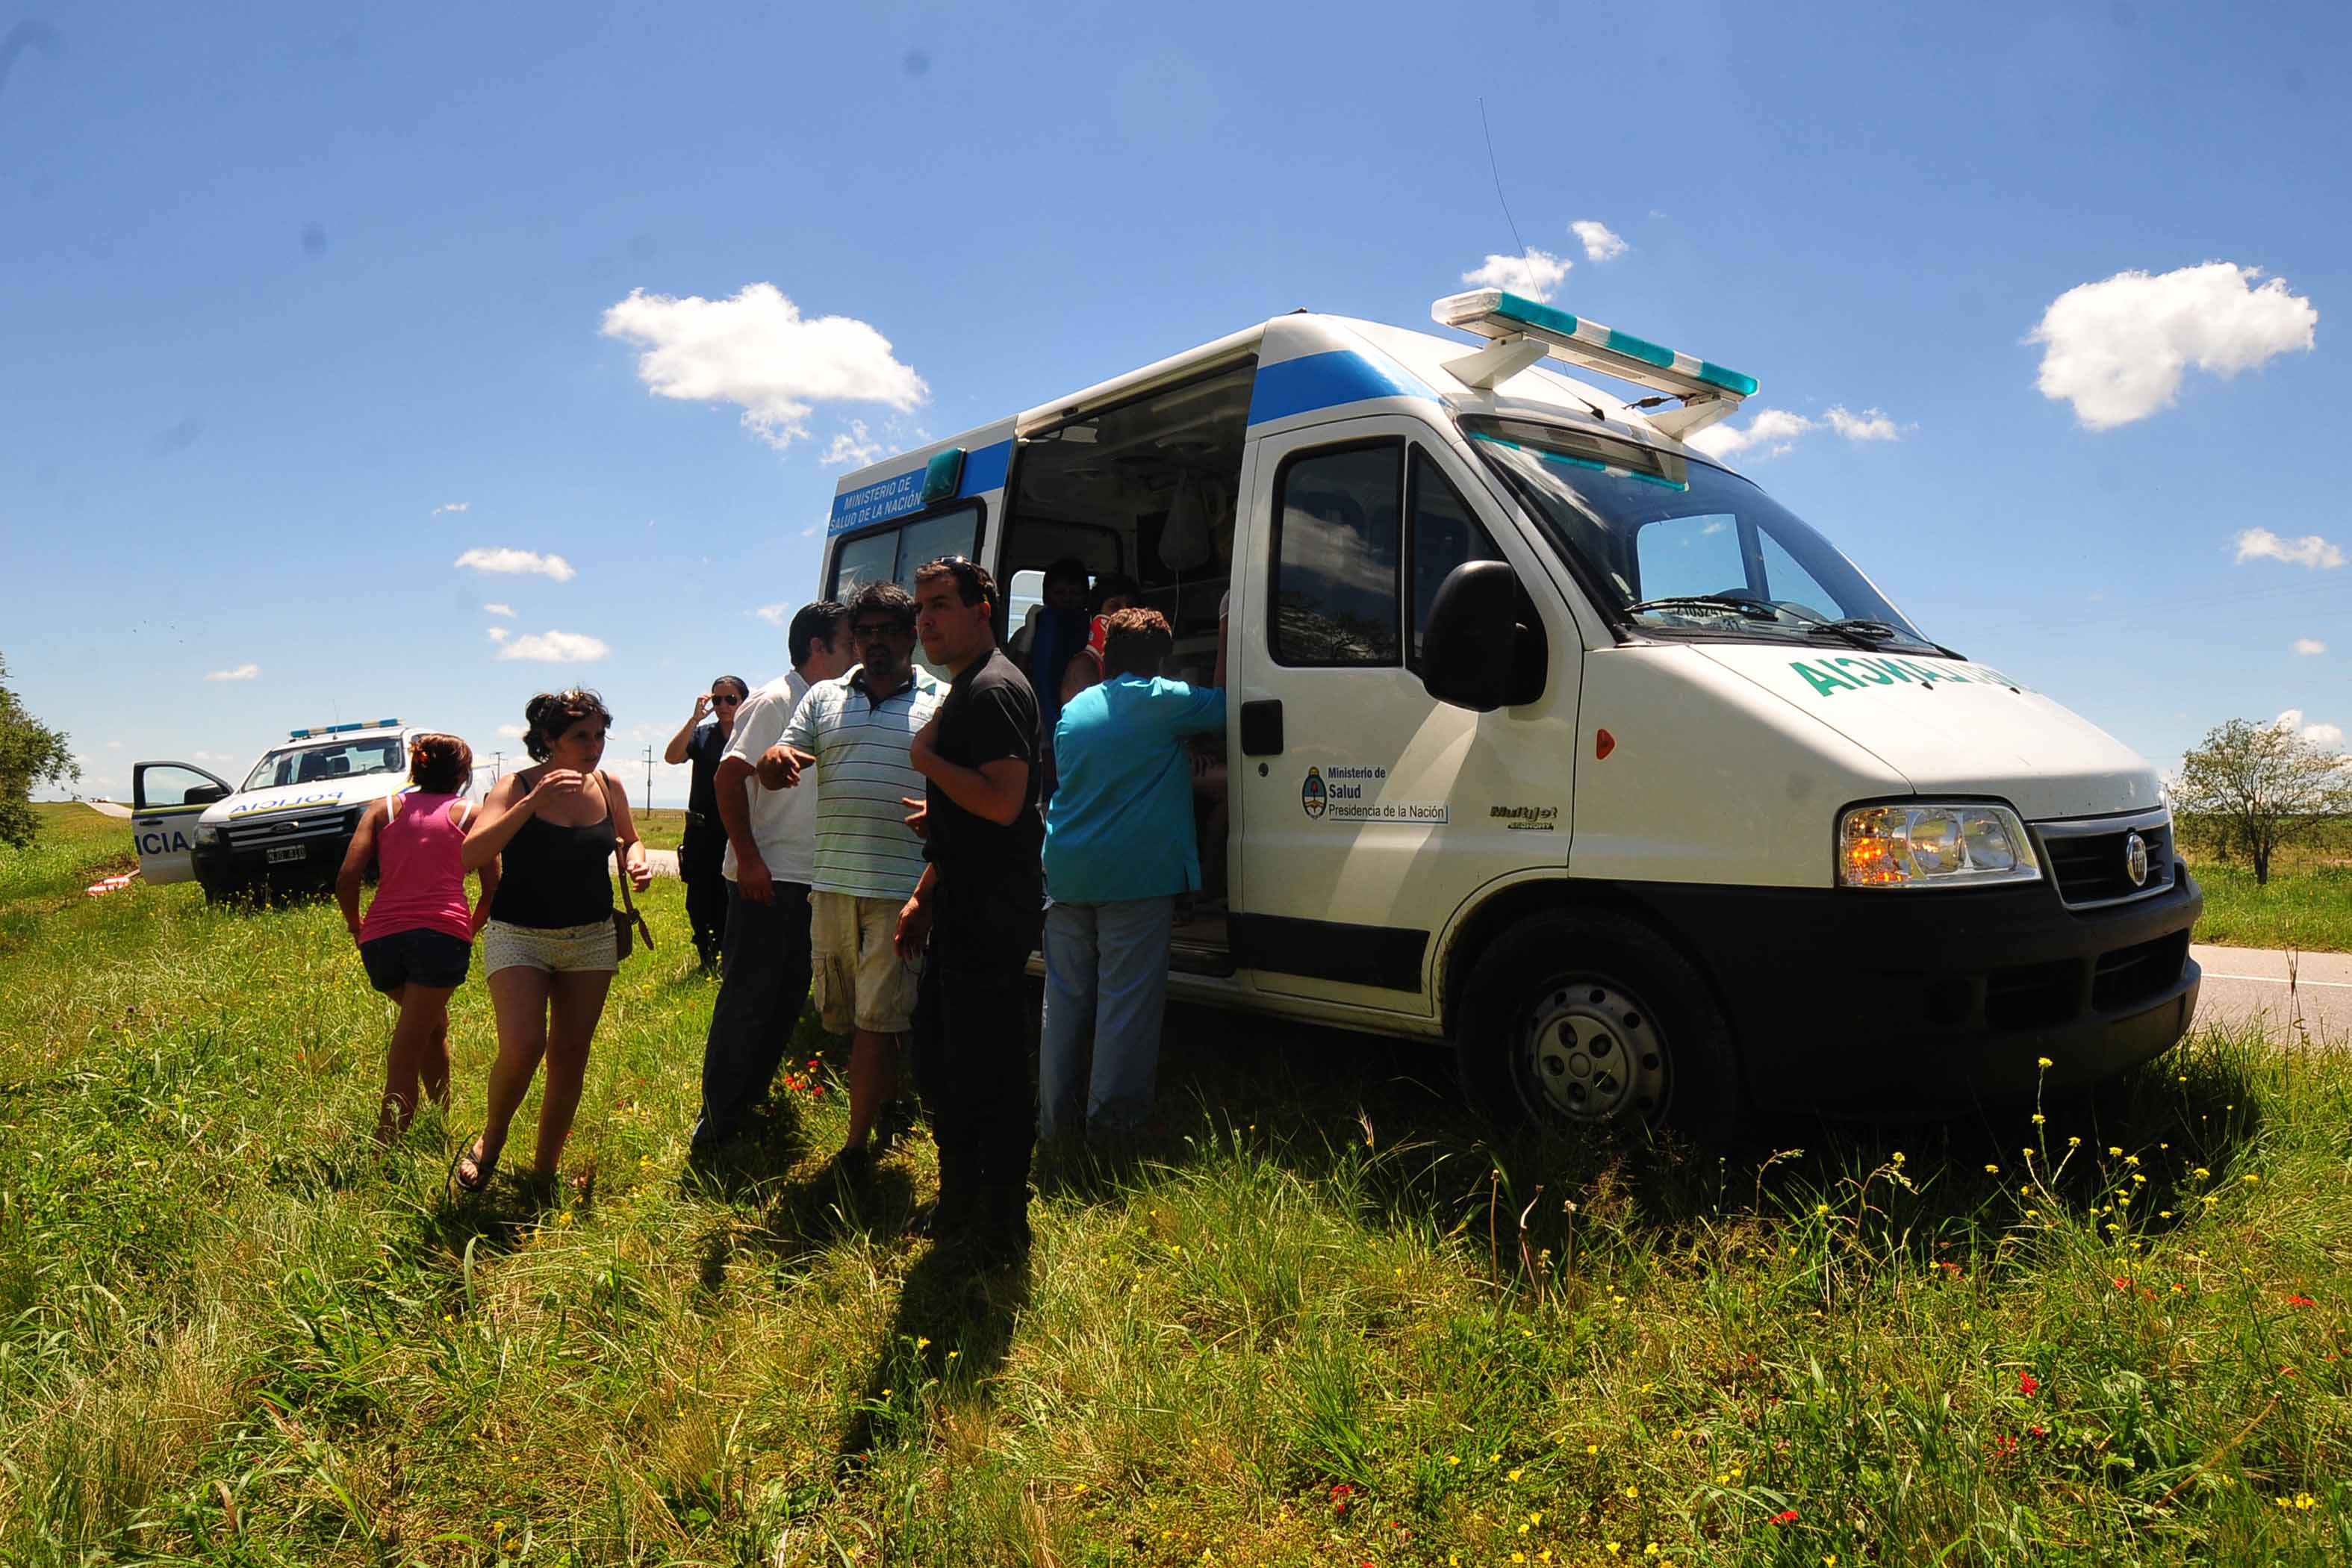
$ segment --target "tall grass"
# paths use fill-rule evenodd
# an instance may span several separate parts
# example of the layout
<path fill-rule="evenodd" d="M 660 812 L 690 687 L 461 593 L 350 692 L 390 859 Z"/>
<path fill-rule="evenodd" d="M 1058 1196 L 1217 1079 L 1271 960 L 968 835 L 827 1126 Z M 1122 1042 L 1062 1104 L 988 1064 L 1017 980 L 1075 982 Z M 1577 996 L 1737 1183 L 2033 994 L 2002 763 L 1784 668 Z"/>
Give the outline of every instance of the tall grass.
<path fill-rule="evenodd" d="M 1178 1015 L 1161 1107 L 1181 1131 L 1157 1158 L 1049 1173 L 1025 1271 L 967 1279 L 903 1228 L 934 1176 L 927 1141 L 891 1156 L 863 1202 L 825 1173 L 843 1116 L 820 1035 L 800 1037 L 793 1081 L 749 1145 L 712 1169 L 684 1163 L 709 987 L 694 976 L 675 883 L 648 900 L 661 947 L 627 966 L 600 1036 L 563 1186 L 544 1199 L 506 1176 L 480 1201 L 448 1195 L 446 1161 L 478 1121 L 492 1034 L 478 975 L 456 1004 L 458 1106 L 379 1158 L 367 1142 L 389 1012 L 368 993 L 331 908 L 209 910 L 189 888 L 82 899 L 71 857 L 45 869 L 0 860 L 0 919 L 32 910 L 0 954 L 0 1561 L 25 1563 L 2332 1563 L 2352 1555 L 2352 1414 L 2344 1376 L 2352 1071 L 2333 1053 L 2280 1054 L 2250 1037 L 2206 1033 L 2102 1100 L 1894 1131 L 1782 1124 L 1738 1152 L 1601 1145 L 1550 1155 L 1483 1142 L 1427 1054 L 1364 1038 Z"/>

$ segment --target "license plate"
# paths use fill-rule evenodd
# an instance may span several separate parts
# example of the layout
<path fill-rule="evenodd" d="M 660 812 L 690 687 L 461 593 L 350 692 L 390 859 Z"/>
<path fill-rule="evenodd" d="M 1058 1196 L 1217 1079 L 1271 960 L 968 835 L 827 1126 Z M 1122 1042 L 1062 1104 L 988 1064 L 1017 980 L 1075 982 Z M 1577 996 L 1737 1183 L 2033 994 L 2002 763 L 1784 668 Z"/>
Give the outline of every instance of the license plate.
<path fill-rule="evenodd" d="M 268 864 L 276 864 L 300 861 L 307 858 L 308 846 L 297 844 L 288 846 L 271 847 L 267 849 L 266 859 Z"/>

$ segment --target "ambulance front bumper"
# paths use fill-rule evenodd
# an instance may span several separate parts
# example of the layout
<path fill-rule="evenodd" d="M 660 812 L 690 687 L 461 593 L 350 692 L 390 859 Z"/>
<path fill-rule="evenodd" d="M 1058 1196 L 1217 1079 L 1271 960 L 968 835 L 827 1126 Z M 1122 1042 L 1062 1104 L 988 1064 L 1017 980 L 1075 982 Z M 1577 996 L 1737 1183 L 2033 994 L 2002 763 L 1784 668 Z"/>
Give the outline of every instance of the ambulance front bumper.
<path fill-rule="evenodd" d="M 2067 909 L 2048 883 L 1978 891 L 1922 893 L 1647 886 L 1633 891 L 1691 943 L 1718 984 L 1739 1045 L 1749 1095 L 1760 1109 L 1857 1117 L 1929 1116 L 2027 1101 L 2094 1085 L 2165 1052 L 2188 1031 L 2201 974 L 2188 948 L 2203 898 L 2183 863 L 2171 888 L 2134 901 L 2091 910 Z"/>
<path fill-rule="evenodd" d="M 200 883 L 215 897 L 267 887 L 278 890 L 303 890 L 333 880 L 357 824 L 357 810 L 334 807 L 228 824 L 194 850 L 194 868 Z"/>

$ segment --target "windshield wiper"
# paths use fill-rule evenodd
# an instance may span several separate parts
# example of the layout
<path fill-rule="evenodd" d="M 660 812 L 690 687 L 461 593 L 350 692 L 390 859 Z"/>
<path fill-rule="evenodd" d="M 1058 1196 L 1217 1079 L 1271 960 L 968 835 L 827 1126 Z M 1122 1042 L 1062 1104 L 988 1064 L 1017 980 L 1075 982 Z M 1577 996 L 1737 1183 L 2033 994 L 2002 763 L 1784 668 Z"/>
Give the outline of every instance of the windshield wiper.
<path fill-rule="evenodd" d="M 1858 647 L 1874 647 L 1905 636 L 1901 631 L 1883 622 L 1864 618 L 1845 618 L 1808 623 L 1806 634 L 1835 636 Z"/>
<path fill-rule="evenodd" d="M 1772 605 L 1753 600 L 1720 595 L 1671 595 L 1643 601 L 1627 606 L 1626 614 L 1631 615 L 1652 611 L 1700 610 L 1719 612 L 1728 610 L 1748 619 L 1778 620 L 1780 613 Z"/>

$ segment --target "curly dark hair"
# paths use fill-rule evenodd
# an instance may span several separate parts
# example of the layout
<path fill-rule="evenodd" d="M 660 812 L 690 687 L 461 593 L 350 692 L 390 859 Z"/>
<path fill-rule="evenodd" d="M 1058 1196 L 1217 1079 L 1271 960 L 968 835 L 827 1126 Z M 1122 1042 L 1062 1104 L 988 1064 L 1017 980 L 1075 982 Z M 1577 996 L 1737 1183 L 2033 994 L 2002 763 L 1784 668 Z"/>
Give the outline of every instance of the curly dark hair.
<path fill-rule="evenodd" d="M 525 707 L 526 728 L 525 749 L 535 761 L 545 763 L 551 757 L 552 742 L 572 725 L 592 719 L 601 719 L 609 729 L 614 718 L 598 693 L 588 689 L 572 689 L 559 692 L 536 694 Z"/>
<path fill-rule="evenodd" d="M 1158 676 L 1172 647 L 1172 635 L 1166 618 L 1158 611 L 1140 607 L 1118 610 L 1108 618 L 1103 656 L 1106 678 L 1130 675 L 1150 679 Z"/>
<path fill-rule="evenodd" d="M 409 741 L 410 779 L 420 790 L 429 794 L 463 794 L 470 787 L 473 756 L 468 743 L 457 736 L 440 732 L 426 732 L 415 735 Z"/>

